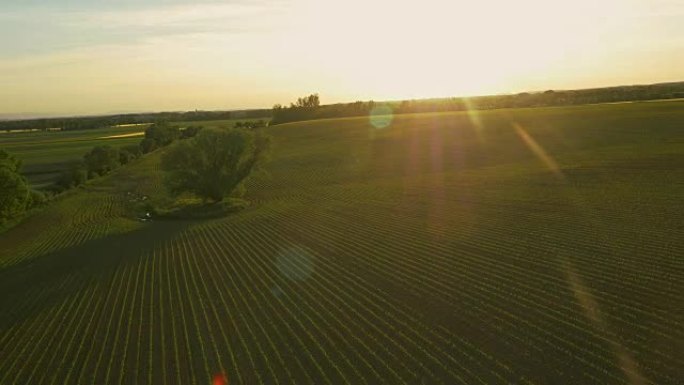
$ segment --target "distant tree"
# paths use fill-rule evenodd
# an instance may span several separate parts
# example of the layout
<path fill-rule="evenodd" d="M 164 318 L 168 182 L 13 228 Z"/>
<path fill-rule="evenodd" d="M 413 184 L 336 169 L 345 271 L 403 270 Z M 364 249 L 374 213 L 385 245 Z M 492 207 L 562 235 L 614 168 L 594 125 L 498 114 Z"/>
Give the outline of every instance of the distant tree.
<path fill-rule="evenodd" d="M 180 131 L 181 139 L 186 139 L 191 138 L 197 135 L 203 128 L 202 126 L 191 126 L 193 125 L 186 127 L 184 130 Z"/>
<path fill-rule="evenodd" d="M 143 154 L 141 149 L 139 145 L 132 144 L 120 147 L 120 152 L 126 152 L 130 154 L 133 158 L 137 158 L 141 156 Z"/>
<path fill-rule="evenodd" d="M 146 138 L 140 142 L 139 146 L 143 154 L 146 154 L 155 150 L 158 148 L 157 142 L 154 139 Z"/>
<path fill-rule="evenodd" d="M 3 150 L 0 150 L 0 223 L 11 219 L 24 212 L 29 206 L 31 202 L 31 191 L 26 180 L 20 173 L 21 162 L 16 158 Z"/>
<path fill-rule="evenodd" d="M 180 137 L 180 131 L 178 127 L 172 126 L 165 122 L 159 122 L 152 125 L 146 129 L 145 134 L 145 139 L 149 139 L 154 140 L 157 147 L 165 146 L 169 144 Z"/>
<path fill-rule="evenodd" d="M 177 143 L 166 152 L 162 159 L 162 169 L 167 172 L 166 183 L 171 193 L 178 194 L 186 192 L 191 193 L 206 200 L 217 202 L 221 201 L 239 187 L 255 168 L 263 162 L 270 144 L 270 138 L 258 132 L 232 128 L 228 130 L 203 130 L 193 139 Z"/>
<path fill-rule="evenodd" d="M 114 147 L 107 145 L 93 147 L 93 149 L 84 156 L 84 163 L 89 175 L 87 176 L 92 177 L 98 175 L 103 175 L 115 169 L 120 165 L 119 151 Z"/>
<path fill-rule="evenodd" d="M 142 155 L 142 151 L 139 145 L 126 145 L 128 146 L 123 146 L 119 148 L 119 160 L 120 164 L 124 165 L 137 158 Z"/>
<path fill-rule="evenodd" d="M 256 129 L 257 128 L 265 127 L 266 125 L 265 121 L 260 119 L 261 120 L 253 121 L 247 121 L 245 122 L 239 121 L 234 124 L 234 127 L 237 128 Z"/>
<path fill-rule="evenodd" d="M 272 112 L 272 118 L 271 123 L 272 125 L 296 121 L 314 119 L 318 117 L 317 115 L 320 105 L 320 98 L 318 94 L 312 94 L 307 96 L 298 98 L 296 103 L 290 103 L 290 107 L 284 107 L 279 104 L 274 105 Z"/>
<path fill-rule="evenodd" d="M 293 106 L 300 108 L 312 108 L 319 107 L 320 105 L 320 99 L 318 94 L 312 94 L 308 96 L 300 98 L 298 98 L 297 103 Z"/>
<path fill-rule="evenodd" d="M 87 181 L 88 172 L 84 162 L 80 161 L 81 162 L 74 162 L 68 165 L 60 174 L 56 182 L 58 190 L 66 190 L 75 187 L 79 186 Z"/>

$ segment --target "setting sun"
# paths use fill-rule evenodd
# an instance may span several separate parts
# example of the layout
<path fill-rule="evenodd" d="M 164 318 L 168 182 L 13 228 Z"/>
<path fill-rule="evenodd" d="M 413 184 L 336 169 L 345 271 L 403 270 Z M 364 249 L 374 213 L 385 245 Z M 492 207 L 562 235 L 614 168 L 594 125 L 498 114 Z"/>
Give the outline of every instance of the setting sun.
<path fill-rule="evenodd" d="M 287 40 L 308 42 L 295 53 L 314 61 L 314 65 L 332 76 L 326 82 L 342 89 L 361 90 L 383 98 L 422 97 L 488 93 L 515 90 L 535 83 L 536 78 L 558 77 L 573 57 L 577 66 L 597 65 L 602 51 L 596 42 L 598 36 L 605 38 L 619 29 L 615 21 L 626 15 L 628 8 L 625 2 L 611 1 L 598 3 L 586 0 L 564 3 L 534 0 L 507 2 L 494 1 L 432 0 L 408 2 L 353 0 L 334 4 L 315 2 L 306 5 L 307 12 L 296 12 L 302 17 L 291 25 Z"/>
<path fill-rule="evenodd" d="M 274 0 L 252 3 L 225 1 L 192 2 L 147 0 L 116 9 L 101 3 L 79 2 L 53 10 L 50 5 L 14 5 L 1 12 L 3 53 L 0 57 L 1 113 L 49 112 L 56 113 L 82 113 L 170 109 L 267 107 L 312 90 L 318 91 L 327 102 L 456 96 L 669 81 L 681 77 L 684 60 L 681 4 L 667 0 L 547 1 L 536 0 L 506 1 L 425 0 L 421 2 Z M 17 41 L 14 29 L 23 31 Z M 657 51 L 650 43 L 658 40 Z"/>

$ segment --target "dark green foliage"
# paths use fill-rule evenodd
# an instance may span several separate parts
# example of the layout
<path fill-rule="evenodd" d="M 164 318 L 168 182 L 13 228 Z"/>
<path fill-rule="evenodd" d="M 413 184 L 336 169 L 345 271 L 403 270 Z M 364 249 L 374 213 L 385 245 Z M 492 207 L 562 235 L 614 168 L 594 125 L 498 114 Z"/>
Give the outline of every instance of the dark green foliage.
<path fill-rule="evenodd" d="M 11 219 L 24 212 L 27 208 L 30 201 L 30 189 L 25 179 L 18 173 L 4 167 L 0 167 L 0 223 Z"/>
<path fill-rule="evenodd" d="M 124 165 L 137 158 L 142 155 L 142 151 L 140 145 L 130 145 L 124 146 L 119 148 L 119 158 L 120 164 Z"/>
<path fill-rule="evenodd" d="M 180 131 L 178 127 L 172 126 L 165 122 L 160 122 L 152 125 L 145 130 L 145 139 L 149 139 L 154 140 L 157 147 L 165 146 L 171 143 L 180 137 Z"/>
<path fill-rule="evenodd" d="M 91 151 L 84 156 L 84 163 L 89 177 L 100 176 L 105 174 L 117 168 L 120 165 L 119 150 L 109 145 L 95 146 Z"/>
<path fill-rule="evenodd" d="M 312 108 L 319 107 L 320 105 L 320 99 L 318 94 L 312 94 L 310 95 L 302 98 L 298 98 L 297 102 L 293 104 L 291 104 L 291 108 Z"/>
<path fill-rule="evenodd" d="M 273 107 L 273 113 L 272 124 L 278 124 L 288 122 L 303 120 L 308 120 L 315 116 L 317 111 L 320 106 L 320 99 L 318 94 L 312 94 L 298 99 L 296 103 L 291 103 L 289 107 L 284 107 L 278 104 Z"/>
<path fill-rule="evenodd" d="M 191 138 L 197 135 L 203 128 L 202 126 L 195 126 L 191 125 L 180 131 L 180 135 L 181 139 L 186 139 Z"/>
<path fill-rule="evenodd" d="M 202 198 L 218 202 L 235 190 L 264 159 L 270 144 L 270 138 L 260 133 L 239 129 L 228 130 L 202 130 L 194 139 L 181 142 L 167 152 L 162 159 L 162 169 L 167 172 L 166 181 L 170 191 L 174 194 L 189 192 Z"/>
<path fill-rule="evenodd" d="M 235 123 L 234 127 L 237 128 L 255 129 L 264 127 L 266 126 L 266 122 L 265 121 L 260 119 L 261 120 L 253 121 L 244 121 L 246 122 L 239 121 Z"/>
<path fill-rule="evenodd" d="M 143 154 L 146 154 L 155 150 L 158 148 L 156 141 L 153 139 L 146 138 L 141 141 L 139 146 Z"/>
<path fill-rule="evenodd" d="M 56 183 L 60 190 L 64 190 L 79 186 L 87 181 L 88 173 L 86 166 L 83 162 L 72 162 L 60 175 Z"/>
<path fill-rule="evenodd" d="M 48 199 L 48 198 L 45 193 L 35 190 L 31 190 L 29 196 L 28 207 L 34 207 L 42 205 L 46 203 Z"/>
<path fill-rule="evenodd" d="M 0 223 L 13 218 L 24 212 L 29 206 L 31 196 L 30 189 L 26 180 L 19 172 L 21 162 L 13 156 L 0 149 Z"/>
<path fill-rule="evenodd" d="M 21 165 L 21 161 L 12 155 L 1 149 L 0 150 L 0 168 L 5 168 L 13 172 L 19 172 Z"/>

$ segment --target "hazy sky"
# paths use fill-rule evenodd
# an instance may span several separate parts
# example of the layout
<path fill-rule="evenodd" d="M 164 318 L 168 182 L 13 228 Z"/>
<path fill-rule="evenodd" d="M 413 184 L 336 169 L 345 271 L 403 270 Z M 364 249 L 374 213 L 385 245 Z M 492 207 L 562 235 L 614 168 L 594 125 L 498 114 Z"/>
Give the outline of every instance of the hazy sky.
<path fill-rule="evenodd" d="M 684 2 L 680 0 L 430 0 L 412 1 L 390 0 L 253 0 L 249 1 L 111 0 L 0 0 L 0 114 L 17 113 L 85 114 L 114 112 L 269 107 L 275 103 L 286 103 L 305 93 L 318 92 L 324 102 L 432 97 L 674 81 L 684 79 Z"/>

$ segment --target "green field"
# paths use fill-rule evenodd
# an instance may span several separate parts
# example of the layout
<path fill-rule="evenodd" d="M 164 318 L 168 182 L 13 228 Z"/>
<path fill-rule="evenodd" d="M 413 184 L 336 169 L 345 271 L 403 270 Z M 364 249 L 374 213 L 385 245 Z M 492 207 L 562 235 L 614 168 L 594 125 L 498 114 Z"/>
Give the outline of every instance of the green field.
<path fill-rule="evenodd" d="M 126 126 L 110 127 L 99 129 L 53 132 L 32 132 L 0 134 L 0 148 L 5 150 L 22 160 L 22 173 L 26 176 L 33 188 L 38 189 L 47 188 L 55 182 L 61 172 L 70 162 L 79 160 L 96 145 L 108 145 L 119 147 L 139 143 L 142 138 L 138 136 L 115 138 L 106 137 L 138 133 L 143 132 L 147 125 L 131 125 Z M 220 127 L 231 127 L 236 121 L 249 121 L 258 119 L 226 120 L 207 122 L 179 122 L 174 124 L 181 127 L 196 125 Z"/>
<path fill-rule="evenodd" d="M 79 160 L 96 145 L 103 145 L 122 146 L 140 143 L 141 137 L 112 138 L 102 139 L 109 136 L 122 135 L 143 131 L 146 126 L 128 126 L 79 131 L 45 132 L 35 132 L 4 134 L 0 135 L 0 147 L 23 161 L 22 173 L 27 177 L 33 188 L 40 189 L 48 187 L 56 180 L 60 173 L 70 162 Z"/>
<path fill-rule="evenodd" d="M 374 128 L 365 117 L 285 124 L 265 129 L 275 138 L 271 163 L 248 183 L 249 208 L 218 220 L 138 222 L 130 212 L 130 193 L 163 196 L 158 151 L 63 196 L 0 238 L 0 384 L 210 384 L 212 375 L 225 371 L 233 384 L 682 384 L 684 368 L 684 102 L 663 102 L 455 113 L 398 115 L 387 128 Z"/>

